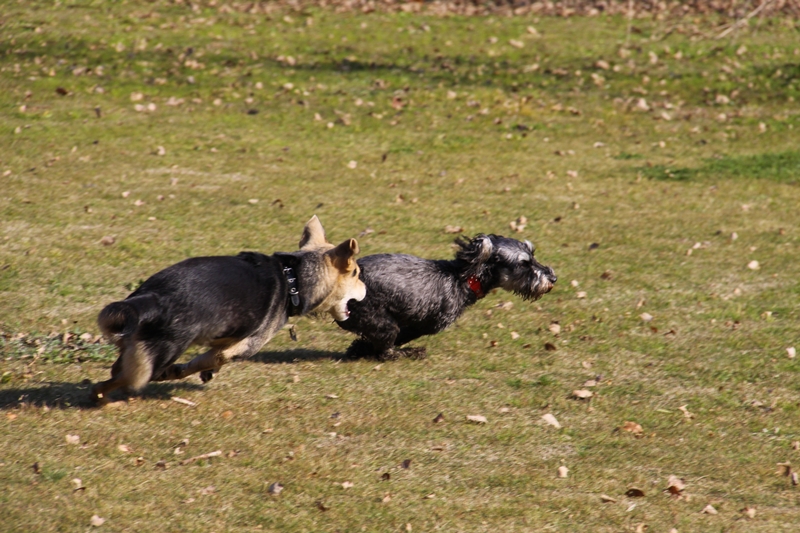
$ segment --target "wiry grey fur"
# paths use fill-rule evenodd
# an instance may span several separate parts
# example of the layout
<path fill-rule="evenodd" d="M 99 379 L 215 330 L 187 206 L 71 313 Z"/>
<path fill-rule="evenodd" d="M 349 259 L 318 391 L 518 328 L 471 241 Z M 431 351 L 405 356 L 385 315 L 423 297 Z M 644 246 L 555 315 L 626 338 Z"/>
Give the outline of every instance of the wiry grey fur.
<path fill-rule="evenodd" d="M 486 293 L 498 287 L 516 294 L 526 300 L 536 300 L 550 290 L 557 279 L 552 269 L 539 263 L 534 257 L 534 246 L 528 241 L 519 241 L 501 236 L 480 234 L 472 239 L 459 238 L 456 242 L 458 249 L 454 260 L 428 260 L 405 254 L 380 254 L 367 256 L 358 260 L 361 271 L 360 277 L 367 287 L 367 297 L 360 302 L 351 302 L 349 320 L 338 322 L 339 326 L 360 336 L 347 350 L 350 357 L 377 357 L 381 359 L 395 358 L 398 354 L 394 347 L 403 345 L 421 336 L 434 334 L 448 327 L 471 305 Z M 472 276 L 478 281 L 482 289 L 481 294 L 475 293 L 468 282 Z"/>

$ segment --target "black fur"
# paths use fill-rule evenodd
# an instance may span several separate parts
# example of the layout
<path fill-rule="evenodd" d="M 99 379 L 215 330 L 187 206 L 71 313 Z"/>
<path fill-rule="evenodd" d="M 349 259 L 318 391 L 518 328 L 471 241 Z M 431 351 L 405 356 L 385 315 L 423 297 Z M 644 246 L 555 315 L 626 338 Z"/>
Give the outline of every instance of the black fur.
<path fill-rule="evenodd" d="M 557 279 L 552 269 L 539 263 L 533 256 L 534 249 L 529 241 L 522 242 L 501 236 L 480 234 L 470 240 L 461 238 L 456 241 L 458 249 L 454 260 L 428 260 L 406 254 L 379 254 L 364 257 L 358 260 L 362 279 L 367 287 L 366 299 L 349 304 L 350 315 L 348 321 L 338 322 L 339 326 L 360 336 L 347 350 L 350 357 L 377 357 L 381 359 L 395 358 L 398 354 L 395 348 L 422 336 L 435 334 L 449 326 L 470 306 L 486 293 L 499 287 L 512 292 L 526 299 L 537 299 L 550 290 Z M 470 286 L 470 277 L 479 282 L 481 290 L 477 293 Z"/>

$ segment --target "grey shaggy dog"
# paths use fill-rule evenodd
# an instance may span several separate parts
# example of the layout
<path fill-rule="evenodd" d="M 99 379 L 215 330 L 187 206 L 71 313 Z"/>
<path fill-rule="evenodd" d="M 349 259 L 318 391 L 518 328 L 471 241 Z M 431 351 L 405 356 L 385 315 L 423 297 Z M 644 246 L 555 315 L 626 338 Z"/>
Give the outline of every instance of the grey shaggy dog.
<path fill-rule="evenodd" d="M 378 254 L 364 257 L 357 261 L 361 269 L 360 277 L 367 287 L 365 300 L 349 303 L 350 316 L 347 321 L 337 322 L 340 327 L 360 335 L 348 348 L 347 355 L 352 358 L 373 357 L 384 360 L 397 358 L 402 352 L 412 356 L 424 356 L 425 348 L 398 350 L 396 348 L 422 336 L 438 333 L 453 323 L 466 309 L 490 291 L 498 287 L 515 294 L 526 300 L 535 300 L 550 291 L 557 279 L 553 269 L 538 262 L 534 257 L 534 247 L 530 241 L 521 241 L 496 235 L 479 234 L 472 239 L 460 238 L 456 240 L 457 252 L 454 260 L 428 260 L 405 254 Z"/>

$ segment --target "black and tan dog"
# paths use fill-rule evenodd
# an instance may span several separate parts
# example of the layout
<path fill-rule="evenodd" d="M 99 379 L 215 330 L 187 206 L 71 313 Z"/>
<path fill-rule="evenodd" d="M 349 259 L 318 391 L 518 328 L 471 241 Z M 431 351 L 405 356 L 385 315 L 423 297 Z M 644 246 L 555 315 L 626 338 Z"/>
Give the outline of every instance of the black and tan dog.
<path fill-rule="evenodd" d="M 531 242 L 512 239 L 500 236 L 480 234 L 470 240 L 463 238 L 456 240 L 457 252 L 454 260 L 428 260 L 406 254 L 379 254 L 363 257 L 357 262 L 361 268 L 361 278 L 367 286 L 367 297 L 361 301 L 351 303 L 349 320 L 337 322 L 344 329 L 359 334 L 360 338 L 353 342 L 347 352 L 350 357 L 377 357 L 381 359 L 392 359 L 401 354 L 393 347 L 403 345 L 421 336 L 435 334 L 452 324 L 467 308 L 490 291 L 498 287 L 516 294 L 524 299 L 535 300 L 550 291 L 557 279 L 552 269 L 539 263 L 534 257 L 534 248 Z M 416 349 L 411 355 L 421 355 L 425 349 Z"/>
<path fill-rule="evenodd" d="M 120 355 L 111 370 L 111 379 L 94 385 L 91 396 L 95 402 L 105 403 L 109 393 L 120 387 L 137 392 L 150 381 L 180 379 L 199 371 L 205 382 L 224 364 L 234 357 L 253 355 L 283 327 L 289 316 L 328 312 L 338 321 L 346 321 L 349 315 L 348 302 L 359 301 L 365 297 L 365 285 L 359 278 L 359 269 L 354 257 L 359 251 L 356 239 L 348 239 L 336 247 L 327 242 L 322 225 L 315 215 L 305 226 L 298 252 L 269 255 L 245 251 L 236 256 L 198 257 L 182 261 L 155 274 L 124 300 L 110 304 L 101 311 L 98 320 L 101 331 L 119 347 Z M 191 344 L 207 345 L 211 349 L 185 364 L 173 364 Z"/>

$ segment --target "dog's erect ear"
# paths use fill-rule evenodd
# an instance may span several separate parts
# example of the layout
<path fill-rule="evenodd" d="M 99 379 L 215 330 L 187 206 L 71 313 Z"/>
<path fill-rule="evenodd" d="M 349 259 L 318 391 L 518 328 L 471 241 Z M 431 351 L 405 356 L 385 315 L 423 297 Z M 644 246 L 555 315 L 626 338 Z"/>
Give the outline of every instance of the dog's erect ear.
<path fill-rule="evenodd" d="M 302 237 L 299 243 L 300 250 L 309 247 L 316 247 L 327 243 L 325 232 L 317 216 L 315 214 L 305 225 Z"/>
<path fill-rule="evenodd" d="M 351 238 L 343 242 L 328 252 L 330 255 L 334 264 L 338 269 L 343 271 L 351 269 L 354 261 L 354 256 L 359 253 L 360 249 L 356 239 Z"/>

